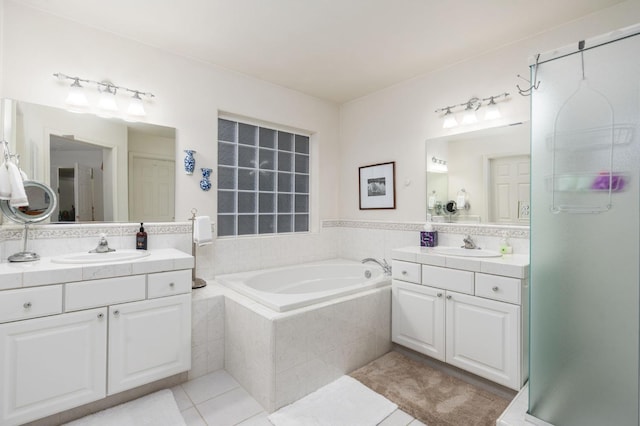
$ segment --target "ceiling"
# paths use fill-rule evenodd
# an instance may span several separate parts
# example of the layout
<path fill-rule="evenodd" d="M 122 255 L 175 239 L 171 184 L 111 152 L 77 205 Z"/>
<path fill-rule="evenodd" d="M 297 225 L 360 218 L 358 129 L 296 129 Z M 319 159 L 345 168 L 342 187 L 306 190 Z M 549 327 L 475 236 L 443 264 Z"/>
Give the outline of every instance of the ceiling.
<path fill-rule="evenodd" d="M 342 103 L 417 76 L 470 58 L 621 2 L 620 0 L 312 0 L 19 0 L 24 4 L 180 55 L 216 65 L 331 101 Z"/>

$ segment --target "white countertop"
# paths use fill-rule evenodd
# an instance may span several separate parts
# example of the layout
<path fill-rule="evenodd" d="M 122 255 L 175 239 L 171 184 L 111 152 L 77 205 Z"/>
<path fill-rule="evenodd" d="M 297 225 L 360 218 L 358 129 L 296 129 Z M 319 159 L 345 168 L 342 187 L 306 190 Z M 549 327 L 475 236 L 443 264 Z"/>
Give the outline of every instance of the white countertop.
<path fill-rule="evenodd" d="M 64 283 L 79 281 L 159 272 L 193 268 L 194 261 L 192 256 L 177 249 L 168 248 L 150 250 L 148 256 L 139 259 L 95 264 L 62 264 L 52 262 L 53 257 L 44 257 L 37 261 L 26 262 L 0 263 L 0 290 Z"/>
<path fill-rule="evenodd" d="M 529 272 L 529 256 L 520 254 L 507 254 L 500 257 L 486 257 L 480 258 L 445 255 L 435 252 L 432 248 L 416 246 L 411 246 L 392 250 L 392 259 L 397 260 L 406 261 L 419 263 L 427 265 L 438 266 L 484 273 L 524 279 L 528 278 Z"/>

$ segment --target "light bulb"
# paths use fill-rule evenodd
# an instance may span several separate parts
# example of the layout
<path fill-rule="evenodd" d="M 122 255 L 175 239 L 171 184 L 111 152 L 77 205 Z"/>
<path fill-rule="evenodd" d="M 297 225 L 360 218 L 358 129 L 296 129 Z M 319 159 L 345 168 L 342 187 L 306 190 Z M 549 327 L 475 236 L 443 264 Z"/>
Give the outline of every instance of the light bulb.
<path fill-rule="evenodd" d="M 73 83 L 70 87 L 69 92 L 65 100 L 66 103 L 74 109 L 80 109 L 84 108 L 88 106 L 88 101 L 82 87 L 79 82 L 79 79 L 76 78 Z"/>
<path fill-rule="evenodd" d="M 142 100 L 139 92 L 135 92 L 135 93 L 130 102 L 127 112 L 129 115 L 137 117 L 142 117 L 146 115 Z"/>
<path fill-rule="evenodd" d="M 447 110 L 444 116 L 443 128 L 445 129 L 449 129 L 457 126 L 458 124 L 454 114 L 451 112 L 450 108 L 447 108 Z"/>
<path fill-rule="evenodd" d="M 487 120 L 492 120 L 496 119 L 501 118 L 501 114 L 499 109 L 497 105 L 494 101 L 494 97 L 491 97 L 490 101 L 486 108 L 487 108 L 485 114 L 484 119 Z"/>

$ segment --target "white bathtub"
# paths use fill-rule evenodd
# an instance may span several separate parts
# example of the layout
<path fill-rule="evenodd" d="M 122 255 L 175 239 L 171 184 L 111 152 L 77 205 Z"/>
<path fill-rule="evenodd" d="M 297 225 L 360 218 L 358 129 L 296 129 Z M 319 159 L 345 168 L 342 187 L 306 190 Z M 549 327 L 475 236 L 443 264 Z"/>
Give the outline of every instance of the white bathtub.
<path fill-rule="evenodd" d="M 363 264 L 353 261 L 338 259 L 316 263 L 217 276 L 216 280 L 223 285 L 232 289 L 278 312 L 283 312 L 390 284 L 390 276 L 384 276 L 382 268 L 374 264 Z"/>

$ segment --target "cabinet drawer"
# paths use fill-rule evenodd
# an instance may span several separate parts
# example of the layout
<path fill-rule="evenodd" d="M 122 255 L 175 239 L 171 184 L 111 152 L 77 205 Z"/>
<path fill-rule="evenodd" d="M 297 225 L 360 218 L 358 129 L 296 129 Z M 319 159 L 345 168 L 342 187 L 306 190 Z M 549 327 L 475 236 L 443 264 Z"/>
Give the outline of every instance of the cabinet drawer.
<path fill-rule="evenodd" d="M 514 278 L 478 273 L 476 275 L 476 295 L 482 297 L 495 300 L 502 301 L 519 305 L 521 300 L 521 280 Z"/>
<path fill-rule="evenodd" d="M 421 284 L 420 264 L 409 262 L 393 260 L 392 263 L 392 274 L 394 279 L 416 283 Z"/>
<path fill-rule="evenodd" d="M 79 282 L 67 284 L 65 294 L 65 311 L 72 311 L 110 305 L 113 304 L 146 299 L 146 275 L 135 275 L 133 276 L 113 278 Z"/>
<path fill-rule="evenodd" d="M 422 265 L 422 284 L 462 293 L 473 295 L 474 293 L 474 274 L 473 272 L 426 265 Z"/>
<path fill-rule="evenodd" d="M 62 284 L 42 287 L 10 290 L 0 292 L 0 323 L 57 314 L 62 313 Z"/>
<path fill-rule="evenodd" d="M 191 270 L 181 270 L 176 271 L 148 274 L 148 299 L 168 296 L 190 292 L 192 284 L 191 280 L 192 276 Z"/>

